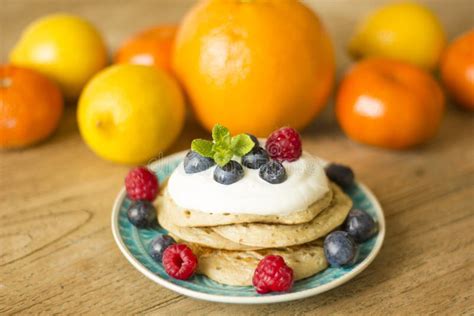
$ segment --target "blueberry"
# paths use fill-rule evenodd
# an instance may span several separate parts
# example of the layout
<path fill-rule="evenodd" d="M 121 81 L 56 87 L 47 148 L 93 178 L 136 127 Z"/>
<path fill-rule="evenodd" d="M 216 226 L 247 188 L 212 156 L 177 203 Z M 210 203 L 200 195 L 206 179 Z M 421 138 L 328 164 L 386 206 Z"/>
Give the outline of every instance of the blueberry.
<path fill-rule="evenodd" d="M 328 178 L 343 188 L 346 189 L 350 188 L 353 185 L 354 181 L 354 174 L 350 167 L 343 165 L 339 164 L 331 163 L 325 169 L 326 174 Z"/>
<path fill-rule="evenodd" d="M 189 151 L 186 155 L 183 162 L 184 166 L 184 169 L 187 174 L 191 174 L 200 172 L 205 170 L 211 167 L 215 164 L 214 160 L 211 158 L 205 157 L 194 151 Z"/>
<path fill-rule="evenodd" d="M 156 221 L 156 210 L 152 203 L 148 201 L 144 200 L 139 200 L 133 202 L 129 207 L 127 212 L 128 218 L 131 223 L 138 228 L 144 228 L 152 226 Z"/>
<path fill-rule="evenodd" d="M 156 262 L 161 263 L 163 253 L 167 247 L 171 245 L 176 243 L 176 242 L 171 236 L 167 235 L 160 235 L 154 239 L 150 244 L 148 249 L 150 255 Z"/>
<path fill-rule="evenodd" d="M 254 145 L 255 143 L 254 148 L 260 147 L 259 141 L 258 141 L 257 137 L 251 134 L 247 133 L 246 133 L 251 139 L 254 143 Z"/>
<path fill-rule="evenodd" d="M 263 165 L 268 162 L 269 158 L 268 154 L 264 148 L 260 147 L 254 147 L 251 151 L 242 157 L 242 165 L 249 168 L 254 169 L 258 169 Z"/>
<path fill-rule="evenodd" d="M 377 231 L 377 226 L 374 221 L 372 217 L 367 213 L 359 209 L 352 209 L 348 215 L 345 222 L 344 227 L 345 231 L 358 243 L 364 242 L 374 236 Z"/>
<path fill-rule="evenodd" d="M 283 165 L 278 161 L 274 160 L 270 160 L 260 168 L 259 173 L 260 177 L 264 180 L 272 184 L 278 184 L 284 182 L 287 178 L 286 170 L 285 169 Z"/>
<path fill-rule="evenodd" d="M 219 183 L 227 185 L 234 183 L 240 180 L 244 175 L 244 171 L 241 165 L 236 161 L 232 160 L 222 167 L 220 166 L 216 166 L 214 173 L 214 180 Z"/>
<path fill-rule="evenodd" d="M 343 231 L 335 231 L 326 236 L 324 243 L 324 250 L 325 256 L 331 266 L 336 267 L 353 265 L 356 262 L 359 250 L 358 246 L 351 236 L 347 232 Z"/>

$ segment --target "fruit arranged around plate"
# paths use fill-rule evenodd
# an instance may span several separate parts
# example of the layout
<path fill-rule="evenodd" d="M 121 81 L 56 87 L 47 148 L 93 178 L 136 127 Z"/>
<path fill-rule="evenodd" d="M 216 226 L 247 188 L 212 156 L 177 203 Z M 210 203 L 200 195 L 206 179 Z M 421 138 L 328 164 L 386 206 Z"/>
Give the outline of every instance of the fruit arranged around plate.
<path fill-rule="evenodd" d="M 296 130 L 286 127 L 273 132 L 266 140 L 259 140 L 248 134 L 231 135 L 225 127 L 217 125 L 213 128 L 212 141 L 200 139 L 192 141 L 191 149 L 167 180 L 160 183 L 151 177 L 153 173 L 142 167 L 132 170 L 125 180 L 128 197 L 133 201 L 128 210 L 128 219 L 138 228 L 153 227 L 157 222 L 170 234 L 157 236 L 148 247 L 151 258 L 162 265 L 167 274 L 176 279 L 185 280 L 195 274 L 202 274 L 219 283 L 237 286 L 254 286 L 257 293 L 280 292 L 290 291 L 294 282 L 311 276 L 324 270 L 330 265 L 336 267 L 345 267 L 357 262 L 359 245 L 377 234 L 377 224 L 364 210 L 352 209 L 352 200 L 341 188 L 349 189 L 353 185 L 354 175 L 351 169 L 342 165 L 331 164 L 324 168 L 319 159 L 303 151 L 300 136 Z M 154 207 L 151 202 L 160 190 Z"/>

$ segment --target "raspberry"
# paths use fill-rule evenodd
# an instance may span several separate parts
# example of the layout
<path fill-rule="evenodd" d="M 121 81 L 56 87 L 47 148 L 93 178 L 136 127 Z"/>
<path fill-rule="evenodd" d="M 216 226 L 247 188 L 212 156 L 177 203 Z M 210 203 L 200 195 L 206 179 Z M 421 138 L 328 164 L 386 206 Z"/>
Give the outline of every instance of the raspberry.
<path fill-rule="evenodd" d="M 138 167 L 131 170 L 126 177 L 125 182 L 126 190 L 128 195 L 130 199 L 135 200 L 142 200 L 153 201 L 157 195 L 159 187 L 158 181 L 156 176 L 148 169 L 144 167 Z"/>
<path fill-rule="evenodd" d="M 283 127 L 271 133 L 267 140 L 266 145 L 266 149 L 271 158 L 281 161 L 295 161 L 301 156 L 302 152 L 302 145 L 299 133 L 295 129 L 288 127 Z"/>
<path fill-rule="evenodd" d="M 278 291 L 277 292 L 289 291 L 293 284 L 293 270 L 287 266 L 283 258 L 278 255 L 266 255 L 259 263 L 254 273 L 253 280 L 253 284 L 257 292 L 261 294 Z"/>
<path fill-rule="evenodd" d="M 189 247 L 184 244 L 174 244 L 166 248 L 166 249 L 163 253 L 162 259 L 162 263 L 166 272 L 172 277 L 178 279 L 183 280 L 187 279 L 193 275 L 197 267 L 197 258 Z"/>

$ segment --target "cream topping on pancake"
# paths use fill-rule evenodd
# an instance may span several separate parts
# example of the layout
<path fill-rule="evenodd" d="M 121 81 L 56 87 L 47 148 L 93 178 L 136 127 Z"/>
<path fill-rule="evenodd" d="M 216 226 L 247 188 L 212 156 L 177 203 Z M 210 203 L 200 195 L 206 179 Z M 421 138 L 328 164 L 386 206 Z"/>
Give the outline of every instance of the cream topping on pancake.
<path fill-rule="evenodd" d="M 245 176 L 240 180 L 230 185 L 219 184 L 213 178 L 215 166 L 201 172 L 193 174 L 186 174 L 182 163 L 175 169 L 168 181 L 168 188 L 170 196 L 179 207 L 210 213 L 219 213 L 269 215 L 286 215 L 293 212 L 305 210 L 309 206 L 322 197 L 329 191 L 329 184 L 321 163 L 318 159 L 303 151 L 302 156 L 296 161 L 283 163 L 287 173 L 287 180 L 279 184 L 271 184 L 260 178 L 258 170 L 251 169 L 244 167 Z M 239 158 L 235 159 L 240 162 Z"/>

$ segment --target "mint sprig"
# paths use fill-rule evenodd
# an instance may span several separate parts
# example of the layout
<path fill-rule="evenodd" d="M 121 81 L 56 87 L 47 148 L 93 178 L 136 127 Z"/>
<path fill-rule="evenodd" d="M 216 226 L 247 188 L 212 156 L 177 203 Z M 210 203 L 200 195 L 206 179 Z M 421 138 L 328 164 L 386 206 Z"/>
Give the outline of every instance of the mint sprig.
<path fill-rule="evenodd" d="M 192 140 L 191 149 L 203 156 L 214 159 L 214 160 L 219 166 L 223 166 L 231 160 L 233 156 L 242 156 L 248 153 L 254 146 L 254 144 L 250 137 L 246 134 L 240 134 L 232 137 L 228 129 L 220 124 L 217 124 L 213 127 L 212 134 L 213 141 L 198 139 Z"/>

